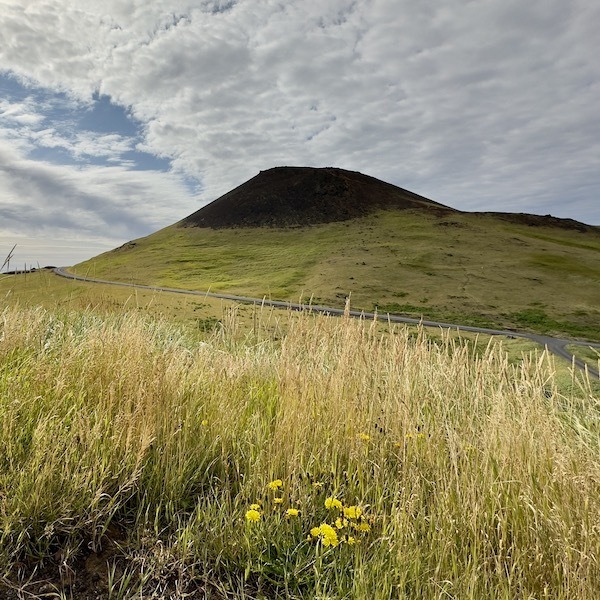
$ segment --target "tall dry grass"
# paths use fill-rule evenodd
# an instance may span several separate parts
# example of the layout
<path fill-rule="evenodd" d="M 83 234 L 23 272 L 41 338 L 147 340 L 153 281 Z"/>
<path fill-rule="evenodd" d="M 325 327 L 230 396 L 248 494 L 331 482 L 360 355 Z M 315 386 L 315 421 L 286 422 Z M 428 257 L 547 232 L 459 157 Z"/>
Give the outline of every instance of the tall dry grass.
<path fill-rule="evenodd" d="M 107 597 L 176 597 L 195 590 L 198 597 L 273 598 L 597 598 L 600 587 L 600 516 L 599 403 L 590 381 L 574 374 L 573 392 L 563 393 L 554 384 L 552 361 L 545 354 L 525 358 L 520 366 L 510 365 L 499 344 L 490 345 L 483 354 L 449 337 L 435 341 L 402 327 L 386 332 L 374 324 L 346 319 L 290 315 L 283 338 L 275 341 L 258 326 L 250 337 L 240 337 L 234 314 L 209 338 L 199 343 L 170 325 L 127 314 L 108 316 L 11 309 L 0 317 L 0 564 L 5 580 L 14 582 L 41 569 L 77 572 L 82 556 L 104 556 L 108 562 Z M 324 507 L 327 497 L 363 511 L 362 517 L 344 519 L 344 512 Z M 331 524 L 340 543 L 329 545 L 313 528 Z M 257 522 L 246 519 L 251 504 L 259 504 Z M 281 478 L 282 488 L 270 489 L 268 483 Z"/>

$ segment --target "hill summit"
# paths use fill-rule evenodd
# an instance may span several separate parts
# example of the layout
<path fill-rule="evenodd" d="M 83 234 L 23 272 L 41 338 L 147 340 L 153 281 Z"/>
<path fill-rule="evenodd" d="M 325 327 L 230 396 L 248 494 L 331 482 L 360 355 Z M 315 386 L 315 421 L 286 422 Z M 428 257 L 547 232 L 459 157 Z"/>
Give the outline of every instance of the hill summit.
<path fill-rule="evenodd" d="M 417 209 L 442 214 L 458 212 L 453 209 L 391 184 L 360 173 L 336 168 L 320 168 L 283 166 L 266 170 L 197 211 L 180 222 L 180 226 L 208 227 L 217 229 L 243 227 L 290 227 L 342 221 L 362 217 L 381 209 Z"/>

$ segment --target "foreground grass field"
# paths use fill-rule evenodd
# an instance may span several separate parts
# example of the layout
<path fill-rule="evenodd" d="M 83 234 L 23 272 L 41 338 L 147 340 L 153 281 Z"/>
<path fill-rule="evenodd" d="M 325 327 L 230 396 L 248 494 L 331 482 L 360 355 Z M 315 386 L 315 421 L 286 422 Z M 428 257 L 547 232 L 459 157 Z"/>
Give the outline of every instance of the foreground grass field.
<path fill-rule="evenodd" d="M 250 296 L 293 300 L 313 298 L 316 303 L 342 307 L 349 294 L 354 308 L 392 312 L 442 321 L 500 328 L 525 329 L 557 336 L 576 337 L 600 341 L 600 260 L 600 234 L 512 223 L 487 215 L 457 213 L 445 218 L 408 210 L 380 212 L 368 217 L 341 222 L 286 229 L 267 228 L 221 229 L 170 227 L 74 267 L 74 273 L 107 279 L 192 289 L 220 291 Z"/>
<path fill-rule="evenodd" d="M 243 336 L 234 309 L 225 311 L 222 322 L 201 341 L 186 328 L 128 311 L 112 312 L 6 308 L 0 318 L 0 570 L 7 597 L 19 585 L 27 593 L 60 598 L 377 598 L 596 598 L 600 583 L 600 400 L 593 384 L 575 373 L 568 389 L 556 385 L 554 363 L 542 353 L 511 365 L 499 344 L 477 353 L 470 344 L 399 327 L 386 332 L 362 321 L 291 315 L 279 340 L 260 322 Z"/>

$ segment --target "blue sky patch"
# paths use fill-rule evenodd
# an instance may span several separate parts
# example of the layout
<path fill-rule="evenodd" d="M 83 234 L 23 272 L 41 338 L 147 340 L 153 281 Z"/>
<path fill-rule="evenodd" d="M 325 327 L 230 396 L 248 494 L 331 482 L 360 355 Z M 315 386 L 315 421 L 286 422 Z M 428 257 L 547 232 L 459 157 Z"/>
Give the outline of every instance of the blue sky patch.
<path fill-rule="evenodd" d="M 25 88 L 18 82 L 16 78 L 0 72 L 0 97 L 5 99 L 20 100 L 24 99 L 28 94 Z"/>
<path fill-rule="evenodd" d="M 94 93 L 91 106 L 87 110 L 83 111 L 78 124 L 79 128 L 100 133 L 117 133 L 124 136 L 135 137 L 139 137 L 141 132 L 142 126 L 141 122 L 134 119 L 125 108 L 112 103 L 109 96 Z"/>
<path fill-rule="evenodd" d="M 135 149 L 143 140 L 143 123 L 135 119 L 126 108 L 112 103 L 109 96 L 94 94 L 89 103 L 81 103 L 61 92 L 25 85 L 10 75 L 0 73 L 0 102 L 4 102 L 4 111 L 0 111 L 1 126 L 19 134 L 19 136 L 28 140 L 30 146 L 28 158 L 56 164 L 74 165 L 121 166 L 129 170 L 148 170 L 166 172 L 170 170 L 170 160 Z"/>
<path fill-rule="evenodd" d="M 39 146 L 32 149 L 29 153 L 28 158 L 38 161 L 41 161 L 53 164 L 62 165 L 77 165 L 82 164 L 70 153 L 62 148 L 50 148 Z"/>

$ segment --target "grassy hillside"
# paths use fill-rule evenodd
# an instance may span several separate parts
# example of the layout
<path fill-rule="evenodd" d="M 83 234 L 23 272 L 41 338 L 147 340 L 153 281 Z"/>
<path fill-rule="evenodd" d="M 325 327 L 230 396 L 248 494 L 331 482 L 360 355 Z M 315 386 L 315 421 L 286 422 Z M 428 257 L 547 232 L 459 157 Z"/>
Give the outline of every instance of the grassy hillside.
<path fill-rule="evenodd" d="M 365 322 L 293 315 L 279 340 L 260 327 L 240 338 L 235 317 L 228 320 L 201 344 L 185 330 L 132 313 L 5 308 L 0 317 L 0 589 L 1 597 L 114 598 L 258 598 L 386 600 L 390 598 L 506 598 L 595 599 L 600 585 L 600 484 L 598 396 L 584 377 L 575 374 L 569 392 L 556 387 L 552 360 L 543 354 L 512 366 L 498 344 L 475 354 L 471 346 L 448 337 L 435 339 L 401 326 L 385 333 Z"/>
<path fill-rule="evenodd" d="M 598 233 L 512 223 L 487 215 L 456 213 L 443 217 L 412 210 L 379 212 L 367 217 L 341 222 L 285 229 L 269 228 L 219 229 L 170 227 L 74 267 L 76 273 L 103 278 L 192 289 L 208 289 L 260 297 L 295 300 L 312 296 L 315 302 L 343 307 L 345 298 L 351 293 L 353 308 L 374 309 L 455 322 L 524 329 L 600 340 L 600 237 Z"/>

